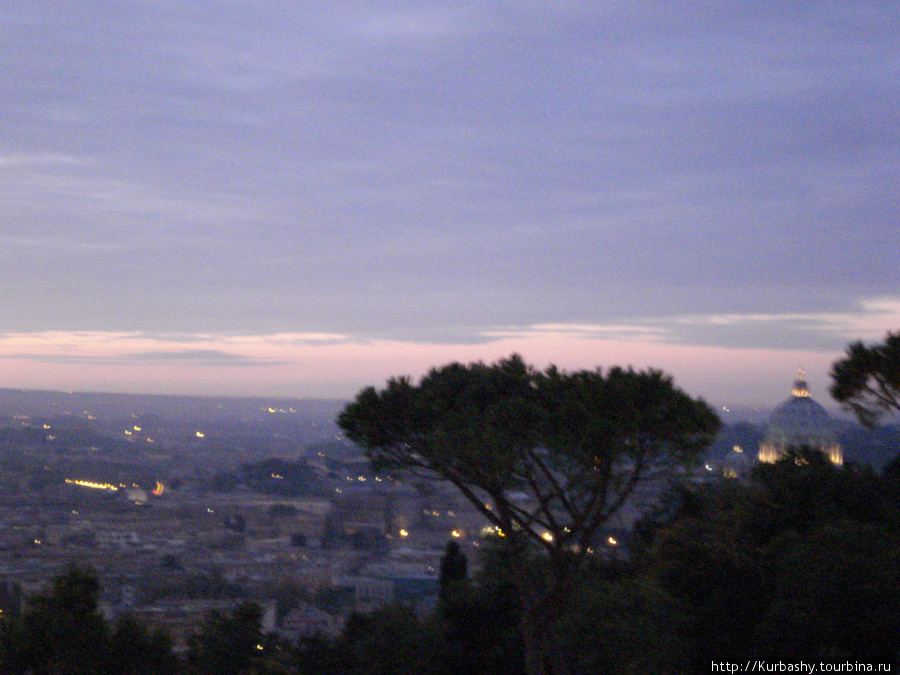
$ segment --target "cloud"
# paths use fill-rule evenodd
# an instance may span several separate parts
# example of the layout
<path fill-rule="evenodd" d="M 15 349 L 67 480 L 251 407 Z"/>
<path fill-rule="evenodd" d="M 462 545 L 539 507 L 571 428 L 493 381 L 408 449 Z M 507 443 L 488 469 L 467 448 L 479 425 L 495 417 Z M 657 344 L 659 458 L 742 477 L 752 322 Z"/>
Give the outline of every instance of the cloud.
<path fill-rule="evenodd" d="M 383 383 L 389 377 L 399 375 L 421 376 L 431 367 L 452 361 L 494 361 L 516 352 L 541 369 L 551 363 L 568 370 L 616 365 L 659 368 L 674 375 L 678 384 L 691 393 L 721 402 L 764 404 L 782 399 L 798 366 L 804 367 L 816 392 L 827 391 L 826 373 L 841 349 L 733 347 L 687 343 L 668 333 L 672 326 L 648 324 L 611 325 L 549 324 L 485 331 L 480 340 L 444 341 L 377 340 L 344 334 L 276 333 L 261 335 L 178 334 L 154 335 L 132 332 L 53 332 L 0 335 L 0 360 L 6 381 L 20 388 L 241 396 L 270 395 L 345 399 L 366 385 Z"/>
<path fill-rule="evenodd" d="M 293 348 L 304 346 L 336 344 L 348 340 L 345 335 L 322 333 L 289 333 L 264 335 L 162 334 L 156 335 L 137 332 L 117 332 L 85 331 L 81 332 L 47 331 L 39 333 L 12 333 L 0 334 L 0 357 L 49 363 L 109 365 L 175 364 L 216 367 L 223 366 L 271 366 L 283 364 Z"/>
<path fill-rule="evenodd" d="M 638 351 L 667 345 L 706 348 L 726 345 L 741 349 L 766 348 L 785 350 L 823 350 L 835 353 L 854 340 L 874 341 L 882 339 L 887 331 L 900 329 L 900 297 L 886 297 L 861 300 L 856 311 L 837 313 L 736 313 L 666 317 L 644 317 L 620 324 L 542 323 L 520 326 L 473 327 L 467 332 L 459 332 L 454 339 L 404 340 L 378 340 L 365 333 L 307 332 L 278 332 L 263 334 L 181 333 L 159 333 L 136 331 L 52 331 L 0 334 L 0 358 L 57 363 L 116 365 L 178 364 L 194 367 L 270 366 L 304 362 L 315 353 L 376 349 L 378 344 L 389 344 L 398 354 L 425 345 L 438 350 L 494 351 L 498 345 L 526 345 L 546 351 L 563 344 L 585 357 L 587 345 L 616 344 L 616 352 L 624 356 L 629 348 Z"/>
<path fill-rule="evenodd" d="M 250 335 L 242 336 L 227 336 L 222 339 L 227 343 L 239 345 L 244 344 L 252 345 L 262 343 L 276 346 L 281 345 L 288 346 L 292 345 L 329 344 L 346 342 L 350 339 L 348 335 L 339 333 L 310 332 L 308 333 L 277 333 L 261 336 Z"/>
<path fill-rule="evenodd" d="M 18 3 L 3 14 L 14 25 L 0 70 L 1 122 L 17 133 L 0 147 L 0 196 L 5 218 L 0 243 L 0 309 L 7 330 L 51 341 L 70 331 L 138 331 L 137 337 L 64 341 L 45 358 L 100 358 L 101 343 L 114 359 L 169 357 L 193 375 L 213 362 L 275 362 L 379 344 L 439 346 L 448 350 L 489 349 L 515 340 L 580 347 L 605 343 L 834 352 L 850 339 L 874 339 L 896 325 L 896 186 L 899 182 L 897 3 L 729 4 L 677 0 L 664 6 L 621 2 L 414 3 L 407 0 L 339 3 L 180 2 L 160 0 L 87 13 L 83 3 Z"/>
<path fill-rule="evenodd" d="M 174 350 L 139 352 L 117 355 L 65 353 L 13 353 L 5 355 L 5 357 L 41 363 L 90 365 L 95 366 L 126 366 L 171 364 L 213 366 L 237 366 L 278 365 L 273 361 L 261 361 L 217 350 Z"/>
<path fill-rule="evenodd" d="M 881 340 L 887 332 L 900 329 L 900 297 L 888 296 L 857 301 L 855 310 L 842 312 L 809 312 L 731 313 L 678 316 L 655 316 L 633 317 L 630 323 L 614 324 L 542 323 L 516 327 L 500 327 L 483 330 L 478 334 L 488 340 L 557 338 L 579 340 L 608 340 L 637 343 L 663 343 L 704 346 L 727 345 L 744 348 L 761 347 L 798 349 L 841 348 L 848 342 L 857 340 L 874 341 Z"/>
<path fill-rule="evenodd" d="M 90 165 L 92 161 L 76 156 L 55 154 L 38 153 L 34 154 L 12 154 L 0 155 L 0 170 L 21 167 L 46 166 L 76 166 L 81 167 Z"/>
<path fill-rule="evenodd" d="M 56 237 L 33 237 L 0 235 L 0 244 L 8 249 L 16 247 L 49 251 L 85 251 L 108 252 L 122 251 L 124 247 L 120 244 L 110 242 L 88 241 L 74 241 L 70 238 Z"/>
<path fill-rule="evenodd" d="M 733 313 L 702 316 L 680 317 L 669 320 L 673 324 L 685 326 L 703 326 L 720 327 L 738 332 L 746 326 L 770 326 L 778 330 L 791 330 L 801 335 L 820 334 L 824 333 L 843 341 L 858 340 L 881 340 L 888 331 L 900 329 L 900 297 L 884 297 L 860 300 L 856 311 L 848 312 L 767 313 Z"/>
<path fill-rule="evenodd" d="M 339 24 L 349 28 L 352 33 L 360 37 L 378 42 L 411 42 L 421 47 L 423 41 L 448 38 L 459 38 L 475 33 L 479 28 L 472 13 L 458 6 L 452 8 L 411 6 L 400 8 L 380 8 L 373 4 L 362 11 L 356 13 L 342 12 Z"/>
<path fill-rule="evenodd" d="M 615 340 L 642 342 L 664 342 L 671 336 L 668 330 L 661 326 L 643 325 L 590 325 L 568 324 L 536 324 L 520 328 L 510 328 L 484 331 L 480 334 L 487 338 L 500 339 L 538 337 L 542 338 L 565 337 L 575 339 Z"/>
<path fill-rule="evenodd" d="M 214 349 L 177 349 L 135 353 L 127 356 L 127 362 L 160 364 L 165 363 L 171 364 L 184 363 L 190 363 L 196 365 L 220 366 L 225 365 L 278 365 L 275 361 L 253 359 L 245 356 Z"/>

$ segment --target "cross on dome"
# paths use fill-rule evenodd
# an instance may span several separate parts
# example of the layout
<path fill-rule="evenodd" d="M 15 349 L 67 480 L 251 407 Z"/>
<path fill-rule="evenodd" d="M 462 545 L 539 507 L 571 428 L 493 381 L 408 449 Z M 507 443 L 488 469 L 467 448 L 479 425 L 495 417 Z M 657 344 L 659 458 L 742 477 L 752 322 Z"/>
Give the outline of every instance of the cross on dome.
<path fill-rule="evenodd" d="M 798 397 L 809 397 L 809 392 L 807 383 L 805 377 L 805 373 L 802 368 L 798 368 L 798 375 L 796 380 L 794 381 L 792 391 L 793 396 Z"/>

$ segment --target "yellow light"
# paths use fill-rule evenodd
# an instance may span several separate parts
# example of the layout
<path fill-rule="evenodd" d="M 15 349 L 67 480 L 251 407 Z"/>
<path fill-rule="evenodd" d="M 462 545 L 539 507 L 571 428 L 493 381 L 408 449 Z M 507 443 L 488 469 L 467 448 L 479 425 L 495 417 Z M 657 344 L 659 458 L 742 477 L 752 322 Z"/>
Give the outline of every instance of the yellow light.
<path fill-rule="evenodd" d="M 409 536 L 407 535 L 409 535 L 408 531 L 404 529 L 400 529 L 399 532 L 399 536 L 404 538 Z"/>
<path fill-rule="evenodd" d="M 487 525 L 482 527 L 480 532 L 482 536 L 487 536 L 492 534 L 496 534 L 498 532 L 498 528 L 490 525 Z"/>
<path fill-rule="evenodd" d="M 553 541 L 553 537 L 552 533 L 548 532 L 544 532 L 541 536 L 544 540 L 548 542 L 552 542 Z"/>
<path fill-rule="evenodd" d="M 607 540 L 608 544 L 612 546 L 616 546 L 618 542 L 617 541 L 614 537 L 610 536 Z"/>
<path fill-rule="evenodd" d="M 88 481 L 72 479 L 65 479 L 66 483 L 94 489 L 102 489 L 115 491 L 119 488 L 111 484 L 99 483 Z"/>
<path fill-rule="evenodd" d="M 204 438 L 205 436 L 205 434 L 203 432 L 199 431 L 196 432 L 196 437 L 200 438 Z"/>
<path fill-rule="evenodd" d="M 454 531 L 451 531 L 451 536 L 453 536 L 455 538 L 459 538 L 462 536 L 460 532 L 456 530 L 452 530 Z"/>

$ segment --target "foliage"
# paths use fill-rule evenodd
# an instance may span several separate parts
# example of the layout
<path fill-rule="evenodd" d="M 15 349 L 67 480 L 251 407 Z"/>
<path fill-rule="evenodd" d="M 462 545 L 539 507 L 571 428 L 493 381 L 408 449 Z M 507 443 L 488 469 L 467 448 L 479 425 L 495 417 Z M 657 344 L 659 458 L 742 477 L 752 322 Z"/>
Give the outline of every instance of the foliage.
<path fill-rule="evenodd" d="M 805 537 L 782 542 L 783 553 L 775 558 L 774 597 L 763 623 L 792 636 L 792 640 L 776 646 L 776 656 L 786 659 L 811 659 L 829 658 L 889 663 L 898 656 L 900 628 L 900 538 L 881 526 L 850 521 L 841 521 L 818 528 Z"/>
<path fill-rule="evenodd" d="M 553 367 L 538 372 L 516 355 L 492 365 L 455 363 L 431 370 L 416 386 L 407 378 L 392 378 L 382 391 L 365 388 L 337 419 L 348 438 L 362 445 L 376 470 L 394 471 L 407 476 L 447 480 L 504 535 L 509 550 L 523 553 L 532 546 L 549 556 L 548 585 L 538 593 L 524 575 L 525 568 L 513 560 L 514 582 L 520 597 L 528 673 L 545 672 L 544 656 L 551 648 L 545 633 L 570 591 L 599 529 L 620 509 L 638 486 L 670 474 L 679 465 L 694 460 L 719 429 L 719 421 L 707 405 L 675 388 L 670 378 L 659 371 L 637 372 L 620 368 L 566 373 Z"/>
<path fill-rule="evenodd" d="M 147 672 L 156 675 L 173 675 L 180 672 L 180 662 L 172 652 L 172 645 L 170 636 L 162 630 L 149 631 L 145 626 L 127 615 L 116 624 L 111 634 L 108 647 L 105 651 L 105 672 L 110 674 L 133 675 L 142 675 Z"/>
<path fill-rule="evenodd" d="M 459 545 L 456 541 L 451 541 L 446 545 L 445 552 L 440 561 L 439 586 L 441 600 L 446 600 L 458 587 L 467 583 L 468 579 L 468 562 Z"/>
<path fill-rule="evenodd" d="M 226 675 L 258 672 L 263 662 L 263 637 L 260 631 L 262 612 L 258 605 L 251 603 L 241 603 L 229 616 L 215 611 L 210 613 L 199 633 L 191 637 L 187 657 L 190 673 L 198 675 Z"/>
<path fill-rule="evenodd" d="M 150 633 L 130 619 L 124 619 L 111 631 L 97 609 L 99 582 L 92 571 L 70 566 L 64 573 L 54 580 L 50 588 L 32 598 L 29 607 L 20 618 L 5 623 L 0 634 L 0 672 L 21 672 L 88 675 L 95 673 L 127 675 L 148 672 L 164 674 L 176 672 L 177 662 L 171 652 L 169 638 L 163 633 Z"/>
<path fill-rule="evenodd" d="M 317 493 L 322 488 L 314 472 L 304 460 L 293 462 L 278 458 L 269 458 L 259 462 L 241 465 L 240 474 L 242 482 L 250 489 L 258 492 L 286 497 L 304 496 Z"/>
<path fill-rule="evenodd" d="M 689 673 L 690 656 L 687 643 L 683 638 L 689 616 L 680 603 L 664 591 L 651 579 L 640 577 L 607 578 L 602 574 L 588 574 L 581 581 L 560 621 L 557 643 L 560 656 L 558 660 L 568 664 L 568 668 L 559 668 L 563 673 L 613 673 L 643 675 L 647 673 Z"/>
<path fill-rule="evenodd" d="M 0 616 L 7 618 L 13 618 L 18 617 L 21 603 L 21 586 L 17 583 L 9 581 L 0 582 Z"/>
<path fill-rule="evenodd" d="M 552 625 L 553 651 L 545 656 L 556 673 L 707 673 L 711 661 L 745 662 L 761 658 L 786 661 L 847 661 L 896 663 L 900 639 L 900 526 L 897 516 L 900 468 L 877 475 L 867 467 L 839 466 L 817 461 L 822 453 L 801 451 L 773 465 L 759 467 L 747 482 L 721 479 L 703 483 L 684 481 L 646 521 L 642 535 L 646 542 L 628 566 L 612 565 L 596 559 L 578 573 L 574 588 Z M 488 675 L 524 672 L 520 600 L 513 584 L 517 565 L 536 588 L 547 589 L 551 561 L 532 547 L 516 553 L 502 536 L 486 540 L 479 574 L 470 583 L 457 579 L 431 619 L 419 620 L 410 610 L 397 608 L 355 618 L 337 641 L 309 640 L 300 651 L 301 674 L 435 673 Z"/>
<path fill-rule="evenodd" d="M 833 364 L 831 375 L 833 382 L 831 389 L 832 396 L 852 411 L 863 424 L 872 427 L 887 411 L 900 412 L 900 332 L 887 334 L 884 343 L 866 346 L 863 342 L 857 342 L 848 346 L 845 357 Z"/>
<path fill-rule="evenodd" d="M 92 572 L 72 566 L 62 575 L 56 579 L 48 590 L 33 597 L 30 608 L 18 621 L 4 627 L 3 672 L 103 673 L 103 646 L 108 640 L 106 626 L 97 608 L 98 580 Z"/>
<path fill-rule="evenodd" d="M 624 501 L 638 482 L 673 460 L 690 460 L 713 438 L 719 423 L 707 406 L 674 388 L 670 379 L 658 371 L 638 372 L 614 368 L 605 376 L 598 370 L 567 374 L 552 368 L 542 373 L 533 371 L 517 355 L 491 366 L 453 364 L 430 371 L 417 387 L 406 378 L 391 379 L 383 392 L 368 387 L 340 414 L 339 423 L 349 438 L 363 445 L 376 467 L 450 481 L 493 523 L 508 533 L 518 529 L 549 551 L 576 544 L 589 545 L 594 532 Z M 507 495 L 524 490 L 534 501 L 533 507 L 518 506 Z M 550 542 L 542 534 L 548 530 L 561 536 Z M 485 498 L 496 507 L 485 506 Z"/>
<path fill-rule="evenodd" d="M 421 621 L 411 609 L 398 605 L 389 605 L 366 614 L 354 613 L 349 617 L 343 633 L 338 639 L 330 643 L 320 638 L 304 640 L 300 646 L 298 662 L 304 675 L 405 675 L 414 673 L 418 675 L 450 675 L 443 653 L 438 626 L 432 621 Z"/>
<path fill-rule="evenodd" d="M 835 467 L 826 461 L 817 462 L 818 452 L 795 455 L 757 470 L 747 485 L 732 480 L 698 488 L 683 510 L 656 531 L 651 549 L 640 563 L 638 577 L 657 586 L 680 607 L 673 615 L 682 617 L 679 630 L 684 652 L 692 657 L 686 672 L 706 672 L 711 660 L 742 662 L 764 655 L 774 660 L 816 660 L 849 659 L 891 662 L 900 646 L 900 542 L 890 478 L 853 466 Z"/>
<path fill-rule="evenodd" d="M 504 549 L 491 548 L 486 551 L 485 564 L 475 584 L 460 580 L 448 585 L 439 605 L 439 616 L 447 663 L 453 675 L 520 675 L 524 668 L 522 656 L 521 609 L 516 591 L 510 580 L 509 559 Z"/>
<path fill-rule="evenodd" d="M 280 622 L 289 612 L 303 602 L 309 603 L 312 599 L 308 590 L 295 581 L 291 580 L 287 580 L 277 584 L 270 590 L 270 597 L 275 600 L 276 612 L 276 622 Z"/>
<path fill-rule="evenodd" d="M 883 522 L 892 517 L 891 502 L 887 483 L 868 466 L 860 467 L 851 464 L 838 468 L 821 452 L 808 448 L 790 452 L 780 461 L 773 464 L 760 464 L 754 470 L 755 484 L 762 489 L 744 526 L 746 534 L 763 543 L 789 528 L 804 533 L 818 526 L 844 519 L 860 522 Z"/>

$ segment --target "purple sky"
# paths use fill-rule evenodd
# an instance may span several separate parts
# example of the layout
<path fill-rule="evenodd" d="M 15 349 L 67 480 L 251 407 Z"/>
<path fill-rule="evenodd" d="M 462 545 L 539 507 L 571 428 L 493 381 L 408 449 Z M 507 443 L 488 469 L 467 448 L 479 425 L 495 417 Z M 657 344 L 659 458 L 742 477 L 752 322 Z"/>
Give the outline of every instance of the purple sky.
<path fill-rule="evenodd" d="M 900 325 L 898 190 L 900 183 L 900 3 L 884 2 L 601 2 L 269 2 L 262 0 L 5 0 L 0 8 L 2 125 L 0 144 L 0 386 L 165 393 L 350 396 L 360 387 L 451 360 L 493 359 L 517 350 L 541 367 L 552 361 L 568 368 L 629 364 L 665 368 L 689 391 L 718 403 L 775 404 L 786 396 L 798 365 L 806 368 L 814 397 L 827 404 L 827 370 L 850 340 L 876 341 Z"/>

